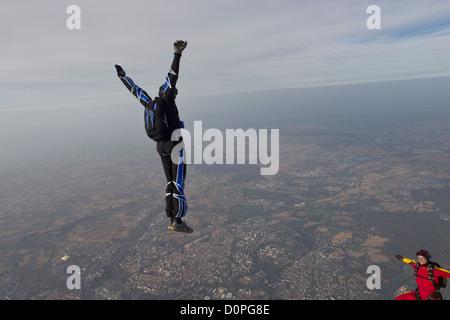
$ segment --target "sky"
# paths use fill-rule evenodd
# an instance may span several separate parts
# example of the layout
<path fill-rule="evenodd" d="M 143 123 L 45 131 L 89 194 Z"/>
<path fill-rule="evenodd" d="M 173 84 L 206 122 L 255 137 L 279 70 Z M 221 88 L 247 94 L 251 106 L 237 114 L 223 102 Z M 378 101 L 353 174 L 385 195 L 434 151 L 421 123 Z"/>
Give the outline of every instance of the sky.
<path fill-rule="evenodd" d="M 80 154 L 90 149 L 141 143 L 138 147 L 151 148 L 143 128 L 143 109 L 118 79 L 114 65 L 119 64 L 135 82 L 153 97 L 164 80 L 173 58 L 173 41 L 180 39 L 188 41 L 181 62 L 177 102 L 181 117 L 188 129 L 194 120 L 214 119 L 204 125 L 224 125 L 228 128 L 252 126 L 256 128 L 277 127 L 277 122 L 267 124 L 267 112 L 253 116 L 251 125 L 241 111 L 254 114 L 251 108 L 268 109 L 281 106 L 309 108 L 329 113 L 349 104 L 355 110 L 365 105 L 366 109 L 428 107 L 430 102 L 441 110 L 449 99 L 450 67 L 450 4 L 447 0 L 408 1 L 366 0 L 277 1 L 257 0 L 183 0 L 161 1 L 135 0 L 56 0 L 22 1 L 2 0 L 0 15 L 1 52 L 0 67 L 3 75 L 0 79 L 0 169 L 5 170 L 26 160 L 57 158 L 65 154 Z M 367 22 L 374 12 L 367 12 L 368 7 L 375 4 L 380 8 L 380 29 L 368 29 Z M 73 11 L 67 11 L 72 4 L 80 8 L 80 29 L 69 29 L 67 22 L 73 22 Z M 288 111 L 283 117 L 292 117 Z"/>
<path fill-rule="evenodd" d="M 80 108 L 90 108 L 131 102 L 116 76 L 114 64 L 120 64 L 131 78 L 152 96 L 163 81 L 172 60 L 173 42 L 178 39 L 188 40 L 188 46 L 183 54 L 178 85 L 181 97 L 231 94 L 258 91 L 446 76 L 450 76 L 450 4 L 448 0 L 432 1 L 341 0 L 302 1 L 230 0 L 181 0 L 167 1 L 123 0 L 71 1 L 59 0 L 21 1 L 3 0 L 0 13 L 0 29 L 2 46 L 0 63 L 3 76 L 0 80 L 0 114 L 45 110 Z M 365 22 L 374 13 L 367 13 L 367 8 L 374 3 L 380 7 L 380 29 L 369 30 Z M 80 7 L 80 30 L 69 30 L 66 22 L 72 16 L 66 10 L 72 3 Z"/>

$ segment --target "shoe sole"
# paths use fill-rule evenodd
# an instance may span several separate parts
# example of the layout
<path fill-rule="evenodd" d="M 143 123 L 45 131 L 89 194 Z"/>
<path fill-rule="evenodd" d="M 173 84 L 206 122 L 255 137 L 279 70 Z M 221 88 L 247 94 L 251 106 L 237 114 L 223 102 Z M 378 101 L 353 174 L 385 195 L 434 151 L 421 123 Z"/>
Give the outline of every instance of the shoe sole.
<path fill-rule="evenodd" d="M 169 230 L 182 233 L 193 233 L 193 230 L 189 230 L 191 231 L 177 229 L 171 226 L 169 226 L 168 229 Z"/>

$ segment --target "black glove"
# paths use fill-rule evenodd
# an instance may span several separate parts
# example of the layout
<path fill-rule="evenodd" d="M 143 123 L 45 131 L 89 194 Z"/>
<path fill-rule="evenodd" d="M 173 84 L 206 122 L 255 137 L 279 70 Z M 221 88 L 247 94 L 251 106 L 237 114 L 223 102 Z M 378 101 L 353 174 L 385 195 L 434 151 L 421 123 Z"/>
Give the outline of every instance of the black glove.
<path fill-rule="evenodd" d="M 400 255 L 396 255 L 396 258 L 400 260 L 403 260 L 403 257 Z"/>
<path fill-rule="evenodd" d="M 184 49 L 185 49 L 187 45 L 187 41 L 177 40 L 174 44 L 174 49 L 175 53 L 179 53 L 181 54 Z"/>
<path fill-rule="evenodd" d="M 122 68 L 121 66 L 117 65 L 115 65 L 115 67 L 117 71 L 117 73 L 119 77 L 123 77 L 125 76 L 125 72 Z"/>

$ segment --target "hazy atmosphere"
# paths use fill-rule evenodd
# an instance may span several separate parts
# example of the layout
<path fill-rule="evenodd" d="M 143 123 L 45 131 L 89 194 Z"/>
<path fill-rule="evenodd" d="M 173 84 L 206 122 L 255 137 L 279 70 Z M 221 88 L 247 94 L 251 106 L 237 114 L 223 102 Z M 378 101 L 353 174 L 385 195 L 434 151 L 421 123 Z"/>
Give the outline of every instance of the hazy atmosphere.
<path fill-rule="evenodd" d="M 369 30 L 366 24 L 370 14 L 366 12 L 372 1 L 180 1 L 164 2 L 142 1 L 77 1 L 80 11 L 80 29 L 70 30 L 66 24 L 72 14 L 65 11 L 73 2 L 45 0 L 26 4 L 15 1 L 4 1 L 0 15 L 3 54 L 0 63 L 5 76 L 0 80 L 0 102 L 2 158 L 23 152 L 37 152 L 49 142 L 63 139 L 65 147 L 76 146 L 83 142 L 100 144 L 101 137 L 118 142 L 125 133 L 141 124 L 142 109 L 123 89 L 115 74 L 114 64 L 120 64 L 133 79 L 152 96 L 162 82 L 172 59 L 172 42 L 177 39 L 187 40 L 189 44 L 182 60 L 178 102 L 182 119 L 201 119 L 226 114 L 231 121 L 241 119 L 238 112 L 227 112 L 233 108 L 244 110 L 251 105 L 270 108 L 293 107 L 327 111 L 354 105 L 355 109 L 399 108 L 423 108 L 430 104 L 421 92 L 431 93 L 438 104 L 449 99 L 441 96 L 449 91 L 439 89 L 448 85 L 448 79 L 436 79 L 408 89 L 408 83 L 389 89 L 389 83 L 361 91 L 350 89 L 334 89 L 341 101 L 336 104 L 336 97 L 321 93 L 292 96 L 292 91 L 275 92 L 275 90 L 309 87 L 450 76 L 450 57 L 448 53 L 450 36 L 449 9 L 447 1 L 378 1 L 381 29 Z M 85 109 L 65 114 L 68 109 Z M 278 97 L 273 100 L 266 100 L 266 95 Z"/>
<path fill-rule="evenodd" d="M 416 250 L 428 248 L 445 269 L 449 269 L 450 173 L 450 8 L 448 0 L 434 1 L 331 1 L 237 1 L 49 0 L 30 2 L 2 0 L 0 23 L 2 48 L 0 93 L 0 299 L 96 299 L 293 300 L 324 299 L 359 300 L 389 299 L 415 287 L 412 268 L 395 259 L 396 253 L 414 259 Z M 134 82 L 154 98 L 168 71 L 173 57 L 173 42 L 179 39 L 189 41 L 181 59 L 176 105 L 188 131 L 193 129 L 194 121 L 202 121 L 203 129 L 279 129 L 279 168 L 273 176 L 262 176 L 255 165 L 188 165 L 186 187 L 189 208 L 186 218 L 196 231 L 191 235 L 174 235 L 167 231 L 164 210 L 165 177 L 154 144 L 144 131 L 144 109 L 119 81 L 114 65 L 119 63 Z M 68 265 L 81 266 L 82 290 L 69 290 L 66 284 Z M 381 266 L 382 274 L 381 290 L 371 290 L 366 284 L 368 265 Z M 380 10 L 367 12 L 373 4 Z"/>

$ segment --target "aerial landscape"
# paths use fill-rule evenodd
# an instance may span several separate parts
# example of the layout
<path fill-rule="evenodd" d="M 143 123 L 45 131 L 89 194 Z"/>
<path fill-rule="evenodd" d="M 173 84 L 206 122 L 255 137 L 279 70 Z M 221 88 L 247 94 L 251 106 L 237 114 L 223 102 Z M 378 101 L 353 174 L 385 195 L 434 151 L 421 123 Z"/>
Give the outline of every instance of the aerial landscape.
<path fill-rule="evenodd" d="M 162 198 L 164 180 L 154 147 L 144 139 L 114 148 L 98 146 L 80 154 L 61 154 L 53 160 L 10 164 L 10 169 L 1 173 L 2 218 L 0 228 L 1 243 L 0 294 L 2 299 L 239 299 L 326 300 L 391 299 L 400 291 L 414 288 L 414 278 L 410 271 L 393 258 L 399 253 L 413 257 L 418 247 L 428 247 L 443 266 L 450 265 L 446 247 L 449 242 L 450 138 L 450 127 L 442 112 L 428 118 L 404 115 L 403 121 L 386 112 L 378 117 L 352 114 L 304 118 L 300 124 L 284 119 L 276 123 L 280 131 L 280 170 L 275 176 L 262 176 L 257 165 L 189 165 L 186 186 L 189 209 L 187 220 L 196 232 L 186 235 L 168 231 Z M 80 290 L 69 290 L 66 285 L 69 265 L 79 266 L 82 281 Z M 369 290 L 366 284 L 370 264 L 381 268 L 381 290 Z M 149 148 L 136 147 L 141 143 Z"/>
<path fill-rule="evenodd" d="M 450 271 L 450 57 L 449 53 L 450 20 L 447 0 L 411 1 L 402 0 L 280 1 L 149 1 L 63 1 L 43 0 L 25 4 L 7 0 L 0 11 L 3 76 L 0 80 L 0 299 L 17 310 L 11 301 L 38 301 L 48 310 L 44 302 L 110 301 L 121 310 L 121 301 L 141 305 L 169 318 L 198 315 L 212 317 L 213 306 L 237 316 L 262 315 L 267 309 L 274 318 L 288 306 L 304 314 L 301 304 L 354 303 L 437 297 L 437 290 L 425 275 L 450 273 L 413 264 L 410 259 L 435 262 Z M 167 138 L 182 129 L 184 152 Z M 444 301 L 450 299 L 449 286 L 440 290 Z M 182 154 L 187 164 L 187 172 L 177 156 Z M 321 312 L 329 308 L 313 305 Z"/>

